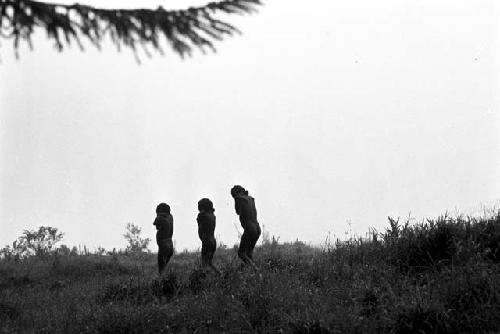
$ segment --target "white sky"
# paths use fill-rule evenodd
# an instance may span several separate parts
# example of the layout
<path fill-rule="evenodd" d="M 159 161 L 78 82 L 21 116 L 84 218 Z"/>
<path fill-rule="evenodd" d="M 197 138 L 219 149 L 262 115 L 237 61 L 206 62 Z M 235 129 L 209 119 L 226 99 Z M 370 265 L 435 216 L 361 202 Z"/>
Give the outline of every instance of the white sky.
<path fill-rule="evenodd" d="M 363 235 L 370 226 L 382 230 L 387 226 L 387 216 L 432 217 L 448 211 L 468 212 L 500 203 L 500 116 L 499 112 L 500 42 L 500 6 L 497 0 L 397 0 L 311 1 L 267 1 L 258 15 L 229 18 L 244 34 L 218 44 L 218 54 L 199 54 L 184 62 L 171 52 L 137 64 L 128 50 L 117 53 L 111 44 L 100 53 L 89 46 L 84 54 L 76 50 L 58 54 L 40 31 L 36 36 L 34 53 L 22 48 L 20 60 L 15 60 L 8 41 L 2 40 L 0 74 L 0 246 L 11 242 L 25 229 L 47 224 L 66 232 L 65 244 L 124 248 L 123 232 L 127 221 L 141 225 L 144 236 L 154 239 L 154 209 L 161 200 L 171 204 L 174 219 L 174 238 L 178 249 L 199 247 L 196 227 L 197 201 L 206 196 L 214 201 L 217 218 L 216 236 L 230 246 L 238 239 L 235 224 L 239 226 L 229 191 L 233 184 L 244 185 L 256 199 L 260 224 L 283 241 L 299 239 L 319 244 L 331 233 L 342 238 L 350 220 L 352 231 Z M 157 6 L 161 1 L 106 1 L 111 6 Z M 181 7 L 186 1 L 164 1 L 164 8 Z M 204 1 L 188 2 L 196 6 Z"/>

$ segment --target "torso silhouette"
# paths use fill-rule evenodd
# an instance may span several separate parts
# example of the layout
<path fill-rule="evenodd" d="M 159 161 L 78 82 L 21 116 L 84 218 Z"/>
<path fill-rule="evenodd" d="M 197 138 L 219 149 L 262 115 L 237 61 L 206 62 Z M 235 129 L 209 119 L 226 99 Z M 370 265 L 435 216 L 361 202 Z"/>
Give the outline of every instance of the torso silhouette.
<path fill-rule="evenodd" d="M 257 219 L 257 213 L 255 205 L 255 201 L 254 198 L 248 195 L 240 195 L 235 198 L 235 208 L 236 212 L 239 216 L 241 226 L 245 229 L 257 227 L 259 226 Z"/>
<path fill-rule="evenodd" d="M 158 214 L 154 222 L 155 227 L 156 225 L 157 232 L 156 237 L 157 241 L 160 240 L 167 239 L 171 239 L 173 234 L 173 218 L 171 214 L 159 213 L 161 214 Z"/>
<path fill-rule="evenodd" d="M 200 240 L 205 241 L 203 240 L 208 240 L 214 238 L 214 232 L 216 224 L 216 218 L 214 214 L 209 212 L 200 212 L 197 217 L 198 229 L 198 233 Z"/>

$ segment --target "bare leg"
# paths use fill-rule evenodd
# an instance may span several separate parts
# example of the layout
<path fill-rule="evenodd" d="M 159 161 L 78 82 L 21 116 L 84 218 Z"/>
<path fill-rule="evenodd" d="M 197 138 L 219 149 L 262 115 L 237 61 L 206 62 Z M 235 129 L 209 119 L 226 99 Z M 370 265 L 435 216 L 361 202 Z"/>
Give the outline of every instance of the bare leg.
<path fill-rule="evenodd" d="M 220 275 L 222 275 L 221 271 L 216 268 L 213 264 L 213 252 L 212 252 L 208 254 L 202 254 L 202 266 L 204 267 L 208 267 L 216 273 Z"/>
<path fill-rule="evenodd" d="M 253 251 L 260 235 L 260 227 L 251 233 L 245 233 L 243 234 L 240 246 L 239 253 L 240 258 L 246 263 L 249 264 L 256 270 L 258 269 L 253 259 Z"/>
<path fill-rule="evenodd" d="M 170 259 L 173 254 L 173 246 L 172 241 L 167 239 L 168 240 L 162 240 L 160 244 L 159 243 L 158 258 L 158 263 L 159 275 L 161 276 L 165 269 Z"/>
<path fill-rule="evenodd" d="M 220 276 L 222 276 L 222 272 L 213 264 L 213 259 L 215 251 L 215 249 L 214 247 L 214 251 L 211 252 L 208 257 L 208 263 L 211 269 L 215 272 Z"/>
<path fill-rule="evenodd" d="M 213 258 L 215 253 L 216 247 L 216 241 L 214 238 L 210 238 L 202 241 L 201 259 L 203 268 L 204 267 L 208 267 L 215 272 L 220 275 L 222 274 L 213 264 Z"/>
<path fill-rule="evenodd" d="M 238 255 L 243 262 L 248 265 L 255 267 L 255 265 L 249 255 L 249 250 L 251 247 L 252 241 L 251 234 L 246 231 L 242 235 L 241 239 L 240 244 L 238 251 Z"/>
<path fill-rule="evenodd" d="M 253 252 L 258 239 L 258 235 L 256 239 L 255 237 L 254 241 L 253 239 L 248 249 L 247 254 L 248 257 L 252 263 L 255 268 L 257 268 L 253 259 Z"/>
<path fill-rule="evenodd" d="M 239 248 L 238 249 L 238 255 L 241 260 L 246 264 L 248 264 L 250 260 L 247 255 L 248 241 L 248 236 L 244 233 L 241 239 Z"/>
<path fill-rule="evenodd" d="M 161 276 L 162 273 L 166 265 L 166 264 L 162 255 L 160 251 L 158 253 L 158 267 L 159 275 Z"/>
<path fill-rule="evenodd" d="M 240 250 L 239 252 L 238 250 L 238 255 L 242 261 L 246 264 L 251 266 L 253 269 L 257 270 L 257 267 L 252 259 L 248 256 L 247 252 L 244 252 Z"/>

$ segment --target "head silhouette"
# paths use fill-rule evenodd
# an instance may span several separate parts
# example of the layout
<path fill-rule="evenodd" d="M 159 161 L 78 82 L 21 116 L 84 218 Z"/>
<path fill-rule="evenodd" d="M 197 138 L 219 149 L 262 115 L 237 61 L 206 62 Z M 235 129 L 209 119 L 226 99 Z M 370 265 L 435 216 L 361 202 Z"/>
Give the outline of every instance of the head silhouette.
<path fill-rule="evenodd" d="M 157 207 L 156 209 L 156 213 L 159 214 L 163 213 L 166 214 L 170 214 L 170 206 L 168 204 L 164 203 L 160 203 Z"/>
<path fill-rule="evenodd" d="M 248 191 L 246 191 L 243 187 L 239 185 L 235 185 L 231 190 L 231 194 L 233 198 L 238 196 L 239 195 L 243 194 L 244 195 L 248 195 Z"/>
<path fill-rule="evenodd" d="M 214 212 L 213 204 L 211 200 L 207 198 L 203 198 L 199 201 L 198 202 L 198 210 L 201 211 Z"/>

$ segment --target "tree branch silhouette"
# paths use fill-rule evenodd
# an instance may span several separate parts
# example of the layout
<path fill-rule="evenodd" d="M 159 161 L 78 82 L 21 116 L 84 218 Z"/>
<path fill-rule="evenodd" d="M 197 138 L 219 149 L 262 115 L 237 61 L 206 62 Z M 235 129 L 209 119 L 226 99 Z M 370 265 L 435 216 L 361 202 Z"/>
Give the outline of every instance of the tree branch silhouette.
<path fill-rule="evenodd" d="M 123 46 L 133 50 L 137 57 L 137 47 L 142 48 L 147 55 L 151 57 L 150 48 L 164 55 L 160 40 L 165 39 L 173 50 L 182 57 L 191 56 L 193 49 L 198 47 L 204 54 L 207 49 L 215 51 L 214 42 L 222 40 L 225 35 L 229 36 L 240 32 L 236 27 L 216 17 L 220 14 L 245 14 L 255 12 L 257 7 L 262 4 L 260 0 L 227 0 L 209 3 L 204 6 L 178 10 L 167 10 L 160 6 L 156 9 L 103 9 L 81 4 L 65 5 L 53 3 L 28 0 L 0 0 L 0 36 L 4 39 L 12 39 L 17 58 L 20 42 L 25 42 L 33 49 L 32 36 L 36 28 L 41 28 L 45 30 L 49 39 L 53 41 L 56 49 L 62 51 L 74 42 L 83 52 L 84 48 L 82 41 L 84 37 L 99 49 L 107 35 L 120 51 Z"/>

